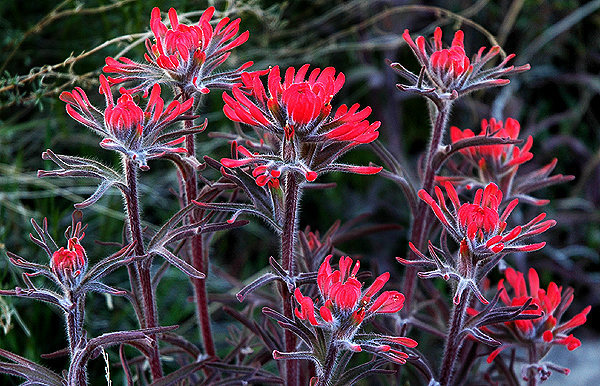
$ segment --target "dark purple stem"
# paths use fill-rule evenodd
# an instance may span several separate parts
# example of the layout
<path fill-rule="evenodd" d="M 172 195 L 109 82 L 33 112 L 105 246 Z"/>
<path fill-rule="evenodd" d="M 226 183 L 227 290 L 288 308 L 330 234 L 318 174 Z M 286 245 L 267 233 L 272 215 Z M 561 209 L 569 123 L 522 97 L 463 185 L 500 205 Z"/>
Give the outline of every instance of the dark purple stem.
<path fill-rule="evenodd" d="M 537 350 L 535 343 L 529 344 L 528 353 L 528 357 L 530 366 L 538 362 Z M 528 378 L 527 382 L 528 386 L 537 386 L 537 376 L 536 367 L 530 367 L 527 371 L 527 376 Z"/>
<path fill-rule="evenodd" d="M 206 286 L 206 279 L 199 279 L 191 278 L 194 290 L 197 317 L 201 335 L 206 355 L 212 357 L 216 356 L 216 352 L 213 339 L 209 313 L 208 308 L 208 300 Z M 194 268 L 208 275 L 207 265 L 208 257 L 204 245 L 203 236 L 200 234 L 191 237 L 191 263 Z M 182 176 L 185 180 L 185 189 L 186 205 L 190 204 L 192 200 L 197 198 L 198 190 L 197 176 L 195 171 L 190 171 L 189 175 Z M 186 135 L 186 147 L 187 151 L 190 156 L 195 156 L 195 147 L 194 134 Z M 197 222 L 196 211 L 191 211 L 188 220 L 190 223 Z M 193 121 L 187 119 L 184 123 L 184 128 L 191 128 L 193 125 Z"/>
<path fill-rule="evenodd" d="M 145 255 L 140 216 L 139 201 L 137 185 L 137 168 L 131 159 L 126 158 L 124 161 L 125 166 L 126 182 L 129 191 L 126 197 L 126 203 L 130 236 L 135 245 L 135 251 L 138 256 Z M 139 285 L 142 296 L 144 315 L 145 320 L 140 320 L 141 328 L 151 328 L 158 327 L 156 304 L 150 273 L 151 263 L 151 259 L 146 259 L 142 262 L 134 262 L 137 273 L 137 284 L 130 276 L 130 281 L 132 281 L 132 290 L 135 295 L 134 285 Z M 153 379 L 160 379 L 163 375 L 156 336 L 152 334 L 152 349 L 148 358 Z"/>
<path fill-rule="evenodd" d="M 281 247 L 282 265 L 288 272 L 289 276 L 294 276 L 296 272 L 294 256 L 294 251 L 297 227 L 298 202 L 300 195 L 300 187 L 296 178 L 295 174 L 291 173 L 286 174 L 284 207 L 283 230 L 281 236 Z M 286 363 L 286 385 L 290 386 L 294 386 L 299 384 L 298 360 L 288 360 Z M 291 295 L 286 285 L 282 283 L 280 290 L 283 302 L 283 312 L 285 317 L 293 320 Z M 285 349 L 288 352 L 296 351 L 296 335 L 287 329 L 284 331 Z"/>
<path fill-rule="evenodd" d="M 85 299 L 80 297 L 76 298 L 70 298 L 73 303 L 73 307 L 69 311 L 65 312 L 65 319 L 67 327 L 67 334 L 69 346 L 70 360 L 73 360 L 77 347 L 83 336 L 83 325 L 85 308 L 84 303 Z M 75 370 L 78 373 L 74 377 L 83 385 L 87 384 L 87 373 L 86 368 L 84 365 L 83 368 L 79 367 Z"/>
<path fill-rule="evenodd" d="M 331 380 L 332 375 L 334 372 L 337 362 L 339 350 L 334 338 L 329 345 L 323 369 L 323 374 L 319 376 L 316 386 L 325 386 L 336 383 Z"/>
<path fill-rule="evenodd" d="M 441 106 L 437 109 L 437 113 L 435 119 L 425 162 L 425 169 L 422 186 L 422 189 L 432 195 L 434 186 L 435 176 L 438 168 L 432 161 L 440 145 L 443 138 L 451 105 L 451 102 L 441 102 Z M 430 223 L 431 216 L 429 207 L 422 201 L 420 201 L 414 217 L 410 240 L 420 251 L 424 248 Z M 406 268 L 403 288 L 403 292 L 405 296 L 405 301 L 402 312 L 405 316 L 409 316 L 416 286 L 417 270 L 418 268 L 414 266 L 409 266 Z M 409 254 L 412 254 L 416 258 L 413 252 L 409 250 Z"/>
<path fill-rule="evenodd" d="M 464 325 L 466 309 L 471 297 L 470 294 L 463 296 L 459 303 L 454 305 L 452 312 L 451 320 L 446 340 L 445 350 L 443 355 L 439 381 L 442 386 L 452 385 L 452 377 L 454 373 L 454 366 L 460 354 L 464 337 L 460 335 Z"/>

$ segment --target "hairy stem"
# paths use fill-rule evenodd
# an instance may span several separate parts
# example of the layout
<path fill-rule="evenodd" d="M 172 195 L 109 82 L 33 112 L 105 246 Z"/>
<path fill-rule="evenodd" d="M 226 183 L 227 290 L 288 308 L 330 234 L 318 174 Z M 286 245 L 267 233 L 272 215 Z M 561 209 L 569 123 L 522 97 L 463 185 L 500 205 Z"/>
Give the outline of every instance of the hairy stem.
<path fill-rule="evenodd" d="M 319 386 L 326 386 L 332 384 L 331 379 L 335 369 L 339 352 L 338 346 L 336 344 L 333 338 L 329 345 L 325 361 L 323 368 L 323 373 L 319 377 L 318 381 L 316 385 Z"/>
<path fill-rule="evenodd" d="M 288 173 L 285 178 L 285 188 L 283 230 L 281 236 L 281 259 L 282 265 L 288 272 L 289 276 L 294 276 L 296 272 L 294 256 L 294 252 L 297 229 L 298 202 L 300 195 L 300 186 L 293 173 Z M 298 385 L 299 381 L 298 360 L 288 360 L 286 363 L 286 385 Z M 283 302 L 283 312 L 286 317 L 293 320 L 292 305 L 291 296 L 286 285 L 283 284 L 279 286 Z M 296 351 L 296 335 L 287 329 L 284 331 L 285 349 L 288 352 Z"/>
<path fill-rule="evenodd" d="M 212 332 L 208 307 L 208 300 L 206 286 L 206 279 L 202 279 L 190 278 L 193 286 L 196 306 L 196 311 L 201 337 L 203 342 L 206 355 L 212 357 L 216 356 L 216 352 Z M 190 243 L 191 247 L 191 265 L 199 271 L 208 275 L 207 265 L 208 261 L 208 257 L 204 245 L 202 233 L 191 237 Z M 197 198 L 198 194 L 198 185 L 196 171 L 190 171 L 189 175 L 183 176 L 184 180 L 185 194 L 185 205 L 190 204 L 192 200 Z M 186 135 L 186 147 L 187 151 L 190 156 L 195 156 L 195 147 L 194 134 Z M 192 210 L 188 218 L 189 223 L 193 223 L 199 220 L 196 216 L 196 211 Z M 194 125 L 192 120 L 187 120 L 183 122 L 185 128 L 190 128 Z"/>
<path fill-rule="evenodd" d="M 466 309 L 471 297 L 470 293 L 461 298 L 460 303 L 453 306 L 451 320 L 446 340 L 445 350 L 443 355 L 439 381 L 442 386 L 452 385 L 452 378 L 454 374 L 454 366 L 459 356 L 463 341 L 463 337 L 460 334 L 463 328 L 465 319 Z"/>
<path fill-rule="evenodd" d="M 527 373 L 527 382 L 528 386 L 537 386 L 537 376 L 536 367 L 531 365 L 535 365 L 538 361 L 537 350 L 535 344 L 530 344 L 528 349 L 528 353 L 529 365 L 532 367 L 528 368 Z"/>
<path fill-rule="evenodd" d="M 450 102 L 443 102 L 441 107 L 436 111 L 436 115 L 424 165 L 425 167 L 422 184 L 422 188 L 431 195 L 434 186 L 435 176 L 438 168 L 432 161 L 440 145 L 443 138 L 451 105 Z M 415 217 L 414 215 L 410 241 L 419 249 L 424 249 L 431 218 L 429 207 L 423 201 L 419 201 Z M 409 316 L 416 286 L 417 271 L 417 267 L 411 266 L 407 266 L 405 273 L 403 288 L 403 292 L 405 296 L 405 303 L 402 312 L 405 316 Z M 408 254 L 414 254 L 410 250 Z"/>
<path fill-rule="evenodd" d="M 142 234 L 138 193 L 137 184 L 137 169 L 132 160 L 126 158 L 124 161 L 125 166 L 126 182 L 129 192 L 126 196 L 126 204 L 130 237 L 131 241 L 135 242 L 135 251 L 138 256 L 143 256 L 145 251 Z M 134 286 L 138 286 L 141 290 L 144 319 L 139 321 L 142 328 L 152 328 L 158 326 L 156 304 L 156 300 L 154 295 L 150 273 L 151 263 L 151 259 L 146 259 L 142 262 L 135 263 L 136 278 L 129 278 L 132 283 L 132 290 L 135 294 Z M 160 379 L 163 375 L 157 341 L 155 334 L 152 337 L 152 349 L 148 358 L 153 379 Z"/>
<path fill-rule="evenodd" d="M 70 359 L 72 361 L 75 355 L 75 353 L 80 342 L 83 337 L 83 327 L 85 307 L 85 299 L 81 297 L 73 298 L 71 293 L 70 298 L 74 305 L 69 311 L 65 312 L 65 317 L 69 347 Z M 75 371 L 74 378 L 78 380 L 79 384 L 83 385 L 87 384 L 87 370 L 85 366 L 72 369 Z"/>

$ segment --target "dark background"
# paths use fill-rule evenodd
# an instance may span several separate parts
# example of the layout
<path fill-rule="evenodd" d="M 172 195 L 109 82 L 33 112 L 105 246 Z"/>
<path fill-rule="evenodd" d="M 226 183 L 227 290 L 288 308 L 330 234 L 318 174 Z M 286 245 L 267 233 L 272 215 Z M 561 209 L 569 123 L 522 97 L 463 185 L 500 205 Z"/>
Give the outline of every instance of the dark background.
<path fill-rule="evenodd" d="M 584 2 L 563 0 L 463 1 L 280 1 L 211 1 L 221 11 L 242 18 L 241 30 L 250 30 L 250 41 L 236 49 L 226 65 L 233 66 L 254 59 L 254 69 L 294 65 L 333 66 L 346 75 L 346 84 L 333 104 L 360 102 L 373 108 L 372 120 L 382 120 L 380 139 L 410 170 L 415 170 L 417 158 L 428 142 L 429 118 L 424 100 L 399 92 L 394 85 L 400 80 L 383 62 L 387 57 L 417 72 L 416 62 L 400 35 L 407 27 L 413 35 L 431 35 L 435 26 L 442 26 L 446 45 L 456 29 L 464 29 L 467 55 L 490 43 L 482 30 L 494 35 L 507 53 L 517 53 L 515 64 L 531 63 L 531 71 L 513 77 L 510 86 L 474 93 L 456 103 L 450 124 L 478 130 L 480 119 L 514 117 L 522 123 L 522 137 L 534 135 L 533 160 L 522 166 L 522 173 L 559 158 L 556 173 L 575 175 L 574 181 L 534 193 L 538 197 L 553 200 L 543 208 L 524 205 L 511 216 L 512 221 L 528 220 L 543 210 L 559 224 L 541 237 L 549 244 L 539 252 L 507 258 L 508 263 L 522 270 L 535 266 L 545 287 L 552 280 L 575 289 L 576 298 L 569 312 L 576 313 L 590 303 L 593 307 L 587 325 L 574 333 L 583 340 L 597 337 L 599 292 L 600 206 L 600 142 L 599 135 L 600 51 L 600 1 Z M 98 147 L 99 138 L 69 117 L 57 95 L 76 86 L 84 88 L 92 100 L 104 106 L 97 93 L 97 78 L 106 56 L 114 56 L 126 49 L 125 56 L 140 61 L 145 48 L 139 34 L 147 31 L 151 8 L 158 5 L 164 13 L 172 6 L 181 14 L 190 13 L 188 22 L 196 22 L 207 5 L 206 1 L 67 1 L 52 14 L 56 1 L 0 1 L 0 283 L 4 290 L 22 284 L 20 273 L 9 264 L 4 252 L 10 250 L 33 261 L 46 262 L 44 254 L 29 241 L 30 219 L 47 217 L 53 234 L 60 244 L 74 204 L 94 191 L 92 180 L 36 179 L 36 170 L 53 167 L 39 156 L 46 147 L 62 154 L 91 156 L 113 166 L 118 162 L 115 155 Z M 364 213 L 372 214 L 363 224 L 395 223 L 403 228 L 374 234 L 337 246 L 376 270 L 393 272 L 388 288 L 398 288 L 403 270 L 393 257 L 406 254 L 409 212 L 399 188 L 379 176 L 325 175 L 321 182 L 337 182 L 336 188 L 303 196 L 301 225 L 324 231 L 338 218 L 344 222 Z M 277 242 L 271 231 L 258 220 L 244 228 L 215 236 L 212 250 L 209 292 L 225 300 L 237 291 L 236 284 L 266 269 L 268 256 L 277 254 Z M 55 310 L 29 300 L 0 297 L 1 347 L 32 359 L 65 347 L 62 318 Z M 180 333 L 198 343 L 190 286 L 184 275 L 171 268 L 159 286 L 158 300 L 161 324 L 181 324 Z M 123 225 L 121 196 L 115 190 L 83 213 L 89 227 L 84 243 L 92 263 L 113 252 L 92 240 L 119 241 Z M 178 208 L 170 189 L 176 187 L 175 173 L 168 163 L 155 161 L 141 179 L 144 218 L 148 226 L 159 225 Z M 123 299 L 88 296 L 87 328 L 91 336 L 118 329 L 135 328 L 135 315 Z M 232 131 L 232 124 L 223 116 L 220 92 L 212 92 L 200 112 L 209 119 L 209 131 Z M 231 319 L 220 310 L 220 302 L 211 304 L 219 349 L 224 350 Z M 206 133 L 198 135 L 199 152 L 216 158 L 227 155 L 228 145 L 221 139 L 210 139 Z M 381 162 L 365 147 L 345 159 L 355 163 Z M 110 40 L 136 33 L 130 40 L 121 39 L 95 53 L 58 65 Z M 98 359 L 91 364 L 91 383 L 102 384 L 104 364 Z M 124 269 L 107 278 L 110 284 L 128 287 Z M 65 364 L 60 359 L 40 361 L 58 371 Z M 117 361 L 117 352 L 109 351 L 110 361 Z M 118 379 L 120 370 L 113 367 L 113 380 Z"/>

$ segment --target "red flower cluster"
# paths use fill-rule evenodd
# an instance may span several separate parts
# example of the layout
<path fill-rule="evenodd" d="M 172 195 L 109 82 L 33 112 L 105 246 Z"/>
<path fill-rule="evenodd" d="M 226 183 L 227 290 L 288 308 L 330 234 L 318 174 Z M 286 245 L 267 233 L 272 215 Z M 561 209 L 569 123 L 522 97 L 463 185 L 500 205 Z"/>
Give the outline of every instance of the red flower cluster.
<path fill-rule="evenodd" d="M 417 76 L 397 64 L 391 65 L 402 75 L 409 80 L 417 82 L 415 91 L 422 92 L 437 90 L 440 94 L 437 96 L 455 99 L 460 94 L 464 94 L 477 89 L 488 87 L 508 84 L 510 80 L 498 78 L 509 74 L 528 70 L 531 66 L 525 65 L 517 67 L 511 66 L 506 67 L 507 63 L 516 55 L 508 55 L 498 66 L 483 70 L 483 66 L 500 52 L 500 46 L 494 46 L 484 55 L 485 47 L 481 47 L 476 55 L 470 60 L 465 53 L 464 44 L 464 33 L 459 29 L 455 34 L 451 46 L 443 49 L 442 42 L 442 31 L 438 26 L 434 33 L 433 46 L 427 45 L 424 36 L 418 36 L 415 43 L 411 37 L 408 30 L 404 30 L 403 37 L 423 67 L 427 78 L 426 84 L 421 84 L 422 80 L 418 80 Z M 402 86 L 403 89 L 412 90 L 414 86 Z"/>
<path fill-rule="evenodd" d="M 121 95 L 115 104 L 109 84 L 105 76 L 100 75 L 100 93 L 104 95 L 107 106 L 103 112 L 92 105 L 84 91 L 78 87 L 71 92 L 62 92 L 59 98 L 66 103 L 66 111 L 73 118 L 105 138 L 99 144 L 104 148 L 119 151 L 138 163 L 141 169 L 147 169 L 147 160 L 160 157 L 166 153 L 177 153 L 186 152 L 184 148 L 175 146 L 181 144 L 185 139 L 184 135 L 174 139 L 169 136 L 163 136 L 163 129 L 172 122 L 182 119 L 182 115 L 193 106 L 193 97 L 183 102 L 173 101 L 165 108 L 165 103 L 160 96 L 161 90 L 159 84 L 154 84 L 144 111 L 135 102 L 132 96 L 124 89 L 120 88 Z"/>
<path fill-rule="evenodd" d="M 540 317 L 532 320 L 520 320 L 492 325 L 483 328 L 485 332 L 504 343 L 488 356 L 487 362 L 491 363 L 496 356 L 503 350 L 514 345 L 525 345 L 534 344 L 540 347 L 537 351 L 540 359 L 548 352 L 551 346 L 557 344 L 566 346 L 571 351 L 580 346 L 581 342 L 569 332 L 573 329 L 584 324 L 592 306 L 587 306 L 582 311 L 566 322 L 560 323 L 561 317 L 571 304 L 574 297 L 572 288 L 564 290 L 552 281 L 546 290 L 540 288 L 538 273 L 532 268 L 528 271 L 529 291 L 523 274 L 509 267 L 505 272 L 506 280 L 512 288 L 514 296 L 511 298 L 508 294 L 504 279 L 499 280 L 498 287 L 501 299 L 507 306 L 521 306 L 530 298 L 534 299 L 532 304 L 537 306 L 537 310 L 524 311 L 525 313 L 536 314 L 542 313 Z M 470 315 L 478 315 L 477 310 L 469 309 Z"/>
<path fill-rule="evenodd" d="M 459 151 L 483 172 L 491 168 L 488 173 L 495 175 L 500 175 L 510 172 L 514 173 L 520 165 L 532 159 L 533 155 L 530 151 L 533 141 L 530 135 L 521 149 L 514 144 L 473 146 Z M 481 131 L 479 136 L 484 136 L 502 138 L 518 139 L 520 128 L 519 122 L 515 119 L 509 118 L 505 122 L 492 118 L 489 120 L 483 119 L 481 123 Z M 450 129 L 451 140 L 454 143 L 462 139 L 475 137 L 475 134 L 469 129 L 462 131 L 453 125 Z"/>
<path fill-rule="evenodd" d="M 234 86 L 233 97 L 226 93 L 222 94 L 225 102 L 224 113 L 231 120 L 260 128 L 281 135 L 291 137 L 298 134 L 304 142 L 318 142 L 330 140 L 357 143 L 368 143 L 377 139 L 380 122 L 369 123 L 366 119 L 371 113 L 370 106 L 359 111 L 359 105 L 355 104 L 349 108 L 345 105 L 340 106 L 332 115 L 331 100 L 344 84 L 345 78 L 342 72 L 335 76 L 335 69 L 331 66 L 322 71 L 317 68 L 312 70 L 305 80 L 310 64 L 305 64 L 296 72 L 292 66 L 286 70 L 283 80 L 280 75 L 279 67 L 275 66 L 268 71 L 267 90 L 259 77 L 265 72 L 242 73 L 243 88 Z"/>
<path fill-rule="evenodd" d="M 403 345 L 407 347 L 415 347 L 418 343 L 410 338 L 402 337 L 387 337 L 379 336 L 375 339 L 353 342 L 353 337 L 364 320 L 376 314 L 395 313 L 402 309 L 404 302 L 404 295 L 397 291 L 384 291 L 374 299 L 373 298 L 383 287 L 391 275 L 386 272 L 378 277 L 366 290 L 362 290 L 362 284 L 356 277 L 360 265 L 359 261 L 354 262 L 350 257 L 341 257 L 339 261 L 339 270 L 333 270 L 329 262 L 332 256 L 328 255 L 318 270 L 317 283 L 323 304 L 318 310 L 319 319 L 318 321 L 313 299 L 303 295 L 299 289 L 295 289 L 294 296 L 300 307 L 295 309 L 295 314 L 299 319 L 308 321 L 311 325 L 335 331 L 334 335 L 344 342 L 346 347 L 353 351 L 360 351 L 364 348 L 377 353 L 399 363 L 405 363 L 408 357 L 406 353 L 393 349 L 388 345 L 380 343 L 384 342 Z"/>
<path fill-rule="evenodd" d="M 329 262 L 331 255 L 329 255 L 319 268 L 317 280 L 319 290 L 325 304 L 319 308 L 319 314 L 325 323 L 333 323 L 334 317 L 344 319 L 350 315 L 355 325 L 360 325 L 365 318 L 377 313 L 395 313 L 402 309 L 405 297 L 397 291 L 385 291 L 372 302 L 372 297 L 383 288 L 390 276 L 387 272 L 379 276 L 366 291 L 362 292 L 362 283 L 355 278 L 360 266 L 359 260 L 352 266 L 353 260 L 349 257 L 341 257 L 338 270 L 333 271 Z M 295 309 L 296 316 L 301 319 L 307 320 L 314 325 L 319 325 L 315 317 L 314 304 L 311 298 L 303 296 L 297 287 L 294 294 L 302 310 Z"/>
<path fill-rule="evenodd" d="M 50 261 L 50 266 L 54 273 L 60 278 L 67 276 L 77 277 L 87 269 L 87 257 L 84 249 L 79 242 L 84 236 L 84 233 L 79 237 L 73 237 L 68 239 L 67 248 L 62 247 L 58 250 L 54 252 Z"/>
<path fill-rule="evenodd" d="M 168 13 L 170 28 L 162 22 L 159 8 L 154 8 L 151 15 L 150 26 L 154 36 L 154 43 L 147 42 L 147 52 L 144 57 L 151 65 L 139 64 L 127 58 L 119 58 L 120 62 L 110 57 L 106 58 L 106 65 L 103 70 L 108 73 L 117 73 L 116 77 L 110 78 L 111 83 L 119 83 L 136 79 L 140 84 L 131 90 L 135 91 L 148 89 L 153 82 L 164 82 L 162 71 L 166 71 L 172 81 L 180 88 L 191 94 L 198 92 L 205 94 L 209 92 L 211 88 L 227 89 L 238 82 L 242 71 L 253 64 L 249 61 L 236 70 L 218 74 L 212 74 L 230 55 L 232 49 L 246 42 L 250 34 L 247 30 L 238 36 L 240 19 L 231 20 L 226 17 L 220 20 L 214 29 L 210 23 L 215 11 L 215 7 L 209 7 L 202 15 L 197 25 L 190 25 L 180 24 L 175 9 L 171 8 Z"/>
<path fill-rule="evenodd" d="M 435 187 L 437 202 L 424 190 L 420 190 L 418 196 L 430 206 L 434 213 L 455 240 L 460 243 L 461 253 L 471 252 L 477 254 L 494 254 L 503 251 L 534 251 L 542 248 L 546 242 L 525 245 L 519 243 L 524 239 L 543 232 L 557 223 L 553 220 L 542 221 L 547 214 L 543 213 L 524 225 L 515 227 L 509 231 L 506 230 L 506 220 L 518 203 L 518 199 L 512 200 L 500 214 L 500 207 L 503 195 L 501 190 L 493 183 L 488 184 L 484 189 L 477 189 L 473 203 L 461 204 L 455 189 L 450 182 L 446 182 L 445 187 L 453 207 L 452 211 L 446 206 L 443 194 L 439 187 Z"/>

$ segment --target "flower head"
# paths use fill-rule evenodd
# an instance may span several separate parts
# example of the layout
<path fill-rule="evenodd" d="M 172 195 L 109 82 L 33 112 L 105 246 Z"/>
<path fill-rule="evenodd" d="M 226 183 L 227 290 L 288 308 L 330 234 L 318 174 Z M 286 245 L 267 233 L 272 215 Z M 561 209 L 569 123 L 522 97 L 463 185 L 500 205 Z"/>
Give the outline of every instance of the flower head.
<path fill-rule="evenodd" d="M 548 366 L 540 366 L 539 362 L 548 352 L 553 345 L 563 345 L 570 351 L 579 347 L 582 343 L 569 332 L 586 322 L 586 317 L 592 306 L 587 306 L 583 310 L 567 321 L 561 322 L 562 317 L 573 301 L 574 297 L 572 288 L 563 289 L 553 282 L 549 284 L 546 290 L 540 287 L 540 282 L 538 274 L 535 269 L 530 268 L 526 280 L 524 274 L 508 267 L 505 271 L 505 279 L 501 279 L 498 284 L 500 299 L 508 306 L 520 306 L 531 298 L 537 310 L 524 311 L 524 313 L 541 314 L 538 318 L 527 320 L 519 320 L 492 325 L 482 328 L 485 333 L 503 343 L 488 356 L 487 360 L 490 364 L 502 350 L 512 347 L 535 347 L 536 358 L 531 358 L 535 363 L 528 363 L 540 371 Z M 470 315 L 477 315 L 478 311 L 469 308 Z M 540 372 L 539 377 L 546 377 L 550 374 Z M 555 368 L 567 373 L 568 369 Z M 507 281 L 509 286 L 504 285 Z"/>
<path fill-rule="evenodd" d="M 471 141 L 480 141 L 503 139 L 517 142 L 520 131 L 520 123 L 516 120 L 508 117 L 505 122 L 493 118 L 481 120 L 481 132 L 477 135 L 470 129 L 461 130 L 453 125 L 450 129 L 451 147 L 457 147 L 466 161 L 454 168 L 453 175 L 435 177 L 438 182 L 450 181 L 456 185 L 477 186 L 485 186 L 491 182 L 495 183 L 503 189 L 507 197 L 517 197 L 525 202 L 540 205 L 547 204 L 548 200 L 537 199 L 527 194 L 530 192 L 551 185 L 571 180 L 574 176 L 564 176 L 560 174 L 549 176 L 556 165 L 556 158 L 544 167 L 522 176 L 517 175 L 520 166 L 533 158 L 533 153 L 530 151 L 533 143 L 532 137 L 528 136 L 524 144 L 520 147 L 515 143 L 505 143 L 486 145 L 474 145 L 464 146 Z M 478 173 L 473 177 L 473 167 Z"/>
<path fill-rule="evenodd" d="M 302 295 L 301 291 L 297 288 L 294 294 L 300 307 L 295 309 L 295 314 L 299 319 L 308 320 L 311 324 L 325 328 L 334 329 L 345 328 L 344 335 L 346 339 L 351 339 L 365 319 L 369 318 L 378 313 L 396 313 L 402 309 L 404 302 L 404 296 L 398 291 L 386 291 L 375 297 L 389 279 L 390 274 L 386 272 L 378 277 L 367 289 L 363 290 L 363 283 L 356 278 L 360 265 L 359 261 L 354 262 L 350 257 L 341 257 L 339 261 L 339 269 L 333 270 L 329 262 L 332 256 L 328 255 L 318 270 L 317 282 L 322 304 L 317 311 L 321 321 L 317 321 L 314 303 L 312 299 Z"/>
<path fill-rule="evenodd" d="M 506 220 L 518 203 L 518 199 L 511 200 L 504 210 L 500 210 L 504 193 L 493 183 L 488 184 L 485 188 L 477 190 L 473 202 L 461 204 L 452 183 L 446 182 L 445 187 L 453 209 L 448 208 L 445 203 L 445 199 L 440 188 L 436 186 L 435 191 L 437 198 L 437 202 L 424 190 L 419 191 L 419 197 L 429 205 L 446 230 L 460 244 L 461 249 L 466 248 L 472 253 L 479 255 L 488 255 L 501 252 L 516 251 L 534 251 L 543 247 L 546 243 L 526 244 L 520 243 L 525 239 L 545 231 L 557 223 L 553 220 L 542 221 L 546 215 L 544 212 L 526 224 L 518 226 L 508 230 Z"/>
<path fill-rule="evenodd" d="M 180 23 L 175 9 L 171 8 L 168 13 L 170 28 L 163 23 L 159 8 L 154 8 L 151 15 L 150 26 L 154 36 L 154 42 L 146 41 L 147 51 L 145 58 L 148 64 L 142 64 L 123 57 L 118 60 L 108 57 L 103 71 L 117 74 L 109 79 L 113 83 L 133 81 L 138 83 L 131 91 L 148 90 L 154 82 L 170 83 L 191 95 L 197 93 L 206 94 L 212 89 L 228 89 L 238 82 L 242 71 L 253 64 L 249 61 L 236 70 L 216 74 L 215 70 L 228 59 L 232 49 L 246 42 L 249 35 L 248 30 L 237 36 L 240 22 L 239 18 L 232 21 L 226 17 L 220 20 L 214 29 L 210 23 L 216 8 L 210 6 L 202 15 L 197 25 L 186 25 Z"/>
<path fill-rule="evenodd" d="M 533 155 L 530 151 L 533 141 L 531 136 L 528 136 L 526 143 L 520 148 L 512 144 L 508 144 L 473 146 L 459 151 L 482 170 L 491 169 L 490 172 L 496 175 L 502 175 L 508 173 L 515 172 L 520 165 L 532 159 Z M 505 122 L 492 118 L 489 120 L 483 119 L 481 123 L 481 131 L 478 136 L 484 136 L 502 138 L 518 139 L 520 129 L 520 125 L 518 121 L 508 117 Z M 475 137 L 475 134 L 469 129 L 462 131 L 453 125 L 450 129 L 451 140 L 454 143 L 462 139 Z"/>
<path fill-rule="evenodd" d="M 99 144 L 104 148 L 119 151 L 135 161 L 143 170 L 148 169 L 147 160 L 160 157 L 167 153 L 182 153 L 187 151 L 182 147 L 177 146 L 185 140 L 183 133 L 172 132 L 164 133 L 164 128 L 173 122 L 185 119 L 184 113 L 192 107 L 193 99 L 191 98 L 183 102 L 173 101 L 165 109 L 165 103 L 160 96 L 161 90 L 158 84 L 153 86 L 144 111 L 135 101 L 131 94 L 124 89 L 120 89 L 121 96 L 115 102 L 107 79 L 101 74 L 100 79 L 100 93 L 104 95 L 106 104 L 105 110 L 101 111 L 91 104 L 85 92 L 79 86 L 71 92 L 63 92 L 59 98 L 66 103 L 66 111 L 73 118 L 105 138 Z"/>
<path fill-rule="evenodd" d="M 249 125 L 269 136 L 271 140 L 267 144 L 261 139 L 260 144 L 254 145 L 271 154 L 249 154 L 241 147 L 236 148 L 245 158 L 239 160 L 237 152 L 233 154 L 234 159 L 221 159 L 224 166 L 233 167 L 251 164 L 265 165 L 269 170 L 276 170 L 281 173 L 293 171 L 304 175 L 308 181 L 312 181 L 321 173 L 337 170 L 365 174 L 374 174 L 382 169 L 378 167 L 364 167 L 332 163 L 347 151 L 357 145 L 374 141 L 378 136 L 379 122 L 370 123 L 366 120 L 372 110 L 368 107 L 361 109 L 357 103 L 351 106 L 342 105 L 333 112 L 331 101 L 341 88 L 345 79 L 342 73 L 336 74 L 335 68 L 313 69 L 309 74 L 309 65 L 306 64 L 296 71 L 293 67 L 288 67 L 282 79 L 278 65 L 267 71 L 242 74 L 242 86 L 233 88 L 231 96 L 227 91 L 223 93 L 225 115 L 231 120 Z M 268 73 L 266 89 L 260 77 Z"/>
<path fill-rule="evenodd" d="M 82 234 L 80 238 L 76 237 L 69 238 L 66 249 L 63 247 L 53 253 L 50 263 L 50 267 L 58 277 L 70 276 L 75 277 L 79 276 L 86 270 L 88 262 L 87 261 L 87 257 L 84 249 L 79 242 L 84 235 Z"/>
<path fill-rule="evenodd" d="M 512 200 L 502 212 L 501 209 L 503 193 L 493 182 L 482 189 L 478 189 L 472 203 L 460 203 L 457 193 L 451 183 L 446 182 L 446 190 L 452 204 L 452 208 L 446 207 L 446 200 L 440 188 L 436 186 L 434 190 L 437 197 L 437 202 L 424 190 L 419 191 L 418 196 L 428 204 L 446 231 L 459 245 L 457 256 L 452 256 L 448 250 L 434 247 L 430 242 L 428 247 L 431 258 L 423 254 L 410 242 L 409 247 L 419 259 L 409 260 L 398 257 L 400 263 L 408 265 L 435 266 L 434 270 L 418 273 L 419 277 L 427 279 L 441 277 L 446 280 L 453 279 L 459 283 L 456 287 L 453 301 L 457 305 L 461 300 L 465 291 L 470 290 L 484 305 L 489 303 L 481 292 L 479 284 L 482 280 L 507 252 L 516 251 L 530 252 L 544 248 L 545 243 L 523 244 L 525 239 L 543 232 L 556 224 L 554 220 L 542 221 L 546 215 L 542 213 L 526 224 L 516 226 L 508 231 L 506 220 L 517 204 L 519 199 Z"/>
<path fill-rule="evenodd" d="M 359 333 L 362 324 L 376 314 L 395 313 L 402 309 L 405 297 L 397 291 L 385 291 L 376 296 L 391 276 L 387 272 L 381 275 L 367 288 L 363 289 L 363 283 L 356 278 L 360 265 L 358 261 L 354 262 L 350 257 L 340 257 L 339 268 L 334 270 L 329 263 L 332 256 L 328 255 L 317 272 L 317 285 L 320 297 L 316 304 L 310 296 L 304 296 L 299 287 L 294 290 L 294 297 L 298 305 L 294 313 L 298 320 L 280 319 L 284 317 L 271 309 L 262 310 L 268 315 L 278 320 L 285 320 L 287 324 L 293 323 L 298 326 L 291 330 L 295 332 L 309 328 L 322 330 L 318 334 L 326 334 L 327 347 L 320 347 L 321 342 L 317 339 L 311 340 L 304 339 L 313 351 L 283 353 L 276 350 L 273 354 L 274 359 L 309 359 L 316 363 L 318 376 L 322 376 L 322 353 L 334 347 L 355 352 L 366 351 L 400 364 L 405 364 L 410 355 L 401 350 L 402 346 L 412 348 L 417 347 L 417 342 L 410 338 L 389 336 L 371 333 Z M 307 322 L 308 326 L 301 322 Z"/>
<path fill-rule="evenodd" d="M 405 78 L 414 84 L 409 86 L 403 85 L 398 85 L 400 89 L 425 94 L 433 94 L 439 99 L 453 99 L 477 89 L 508 84 L 510 80 L 499 78 L 506 75 L 525 71 L 529 69 L 530 65 L 516 66 L 507 66 L 507 63 L 516 55 L 512 54 L 505 57 L 500 64 L 491 68 L 483 69 L 488 62 L 501 52 L 500 46 L 494 46 L 485 53 L 485 47 L 481 47 L 475 56 L 470 59 L 466 54 L 464 44 L 464 34 L 462 30 L 456 31 L 450 47 L 444 48 L 442 42 L 442 31 L 439 27 L 435 29 L 432 44 L 428 44 L 423 36 L 419 36 L 414 42 L 407 29 L 403 32 L 403 37 L 412 50 L 422 67 L 422 72 L 419 76 L 407 70 L 398 63 L 391 64 L 394 69 Z"/>

